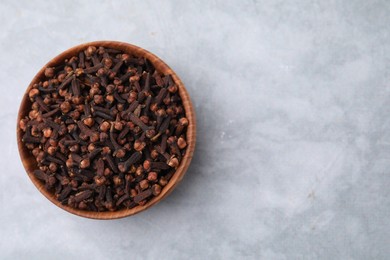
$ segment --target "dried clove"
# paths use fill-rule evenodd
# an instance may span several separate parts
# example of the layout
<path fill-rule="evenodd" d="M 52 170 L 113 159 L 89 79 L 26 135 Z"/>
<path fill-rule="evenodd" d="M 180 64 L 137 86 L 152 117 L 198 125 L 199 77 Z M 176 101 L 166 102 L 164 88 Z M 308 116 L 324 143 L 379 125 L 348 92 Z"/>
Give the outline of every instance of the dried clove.
<path fill-rule="evenodd" d="M 186 130 L 189 123 L 185 113 L 176 83 L 170 75 L 164 75 L 158 72 L 149 60 L 116 50 L 102 47 L 90 46 L 57 66 L 45 68 L 43 80 L 33 85 L 27 94 L 32 106 L 18 124 L 23 133 L 22 140 L 35 158 L 39 167 L 32 173 L 62 204 L 82 210 L 97 211 L 112 211 L 144 205 L 154 196 L 159 196 L 179 165 L 187 149 Z"/>

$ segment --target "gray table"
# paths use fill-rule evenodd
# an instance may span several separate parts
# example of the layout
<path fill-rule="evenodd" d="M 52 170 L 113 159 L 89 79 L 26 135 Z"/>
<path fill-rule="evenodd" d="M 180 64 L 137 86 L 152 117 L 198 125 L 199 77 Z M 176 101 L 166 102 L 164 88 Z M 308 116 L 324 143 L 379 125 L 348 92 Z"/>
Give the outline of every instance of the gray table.
<path fill-rule="evenodd" d="M 0 87 L 2 92 L 0 106 L 1 173 L 0 182 L 0 259 L 72 259 L 76 257 L 88 259 L 250 259 L 385 259 L 389 257 L 390 175 L 390 3 L 386 1 L 130 1 L 4 1 L 0 2 Z M 16 116 L 20 100 L 32 77 L 49 59 L 71 46 L 84 42 L 103 39 L 110 39 L 128 42 L 144 47 L 164 59 L 180 76 L 186 85 L 196 107 L 198 121 L 198 142 L 194 159 L 184 180 L 168 198 L 148 211 L 130 218 L 113 221 L 98 221 L 79 218 L 57 208 L 40 194 L 27 177 L 20 162 L 15 139 Z"/>

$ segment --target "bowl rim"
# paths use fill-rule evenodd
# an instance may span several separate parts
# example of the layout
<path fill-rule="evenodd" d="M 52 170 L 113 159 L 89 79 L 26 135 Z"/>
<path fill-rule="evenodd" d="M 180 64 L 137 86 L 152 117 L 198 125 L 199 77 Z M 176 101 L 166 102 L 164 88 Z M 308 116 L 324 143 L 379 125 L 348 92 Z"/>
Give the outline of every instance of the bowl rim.
<path fill-rule="evenodd" d="M 19 155 L 28 176 L 36 187 L 47 199 L 60 208 L 75 215 L 87 218 L 102 220 L 124 218 L 136 214 L 145 210 L 156 204 L 173 191 L 176 186 L 183 178 L 191 162 L 194 153 L 196 141 L 196 115 L 189 95 L 183 83 L 174 71 L 162 60 L 154 54 L 142 48 L 132 44 L 116 41 L 93 41 L 74 46 L 62 52 L 53 58 L 42 67 L 34 77 L 28 86 L 21 100 L 17 118 L 17 142 Z M 36 168 L 37 164 L 33 156 L 25 146 L 22 140 L 23 133 L 19 126 L 20 120 L 26 116 L 31 102 L 28 97 L 28 94 L 33 85 L 44 78 L 44 72 L 46 67 L 54 66 L 65 59 L 75 55 L 80 51 L 85 49 L 89 46 L 103 47 L 117 49 L 130 54 L 134 54 L 135 56 L 147 58 L 159 72 L 165 75 L 170 74 L 177 85 L 180 97 L 181 97 L 186 116 L 189 122 L 186 133 L 187 141 L 187 150 L 178 168 L 160 194 L 150 200 L 143 206 L 139 205 L 130 209 L 123 209 L 116 211 L 95 212 L 82 210 L 63 205 L 55 198 L 54 194 L 46 190 L 43 183 L 34 176 L 33 172 Z"/>

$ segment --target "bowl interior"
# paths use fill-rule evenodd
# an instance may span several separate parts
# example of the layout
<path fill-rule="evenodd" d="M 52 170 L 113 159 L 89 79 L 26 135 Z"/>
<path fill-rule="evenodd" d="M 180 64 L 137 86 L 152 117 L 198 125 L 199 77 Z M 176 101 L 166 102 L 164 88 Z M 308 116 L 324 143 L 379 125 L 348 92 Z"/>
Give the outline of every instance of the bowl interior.
<path fill-rule="evenodd" d="M 111 41 L 99 41 L 82 44 L 71 48 L 60 54 L 47 63 L 35 76 L 28 87 L 22 99 L 17 120 L 17 140 L 19 152 L 22 162 L 27 173 L 33 183 L 44 196 L 57 206 L 69 212 L 82 217 L 97 219 L 111 219 L 120 218 L 132 215 L 142 211 L 157 203 L 171 192 L 183 177 L 191 161 L 195 149 L 196 133 L 195 113 L 189 96 L 182 82 L 173 70 L 155 55 L 139 47 L 126 43 Z M 31 103 L 28 97 L 28 93 L 34 83 L 41 81 L 44 77 L 44 71 L 46 67 L 59 65 L 65 59 L 77 55 L 80 51 L 92 45 L 93 46 L 101 46 L 107 48 L 117 49 L 129 54 L 132 54 L 139 57 L 144 57 L 148 59 L 160 73 L 171 75 L 178 87 L 179 94 L 181 97 L 186 116 L 189 122 L 186 135 L 188 147 L 177 170 L 171 178 L 169 182 L 158 196 L 154 197 L 143 206 L 137 206 L 131 209 L 123 209 L 112 212 L 95 212 L 76 209 L 62 204 L 55 198 L 54 194 L 46 190 L 43 183 L 33 175 L 33 171 L 38 167 L 35 159 L 28 149 L 27 149 L 22 141 L 23 132 L 19 127 L 19 121 L 27 115 L 31 107 Z"/>

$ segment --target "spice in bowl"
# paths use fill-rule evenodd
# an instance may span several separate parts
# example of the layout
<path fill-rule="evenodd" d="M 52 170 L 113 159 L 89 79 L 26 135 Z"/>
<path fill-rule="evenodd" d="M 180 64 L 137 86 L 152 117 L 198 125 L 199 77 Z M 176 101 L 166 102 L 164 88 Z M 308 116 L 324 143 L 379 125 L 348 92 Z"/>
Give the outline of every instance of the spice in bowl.
<path fill-rule="evenodd" d="M 33 85 L 28 94 L 31 106 L 26 116 L 20 120 L 19 126 L 23 133 L 22 141 L 31 152 L 38 165 L 33 175 L 44 183 L 46 189 L 54 194 L 58 201 L 73 208 L 90 211 L 114 211 L 146 204 L 152 198 L 159 195 L 175 172 L 185 154 L 187 145 L 186 134 L 188 123 L 177 86 L 171 76 L 159 73 L 149 60 L 126 53 L 116 49 L 90 46 L 54 67 L 46 67 L 42 80 Z"/>

